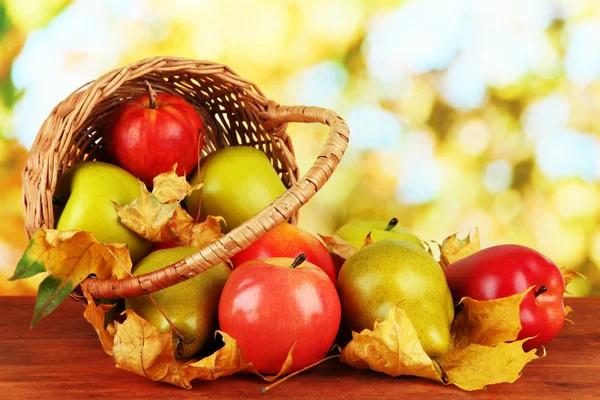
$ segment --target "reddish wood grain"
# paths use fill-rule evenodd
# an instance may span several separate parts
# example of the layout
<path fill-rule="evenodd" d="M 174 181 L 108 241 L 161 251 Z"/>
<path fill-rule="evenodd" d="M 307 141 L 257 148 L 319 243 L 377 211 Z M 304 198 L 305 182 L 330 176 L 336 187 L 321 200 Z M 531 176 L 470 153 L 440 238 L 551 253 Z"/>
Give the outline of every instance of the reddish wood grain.
<path fill-rule="evenodd" d="M 233 376 L 210 382 L 195 381 L 193 389 L 188 391 L 164 384 L 152 382 L 133 374 L 116 369 L 110 357 L 105 355 L 92 328 L 82 317 L 83 307 L 69 300 L 32 329 L 28 329 L 35 300 L 30 297 L 0 297 L 0 399 L 17 399 L 122 398 L 130 399 L 145 398 L 178 399 L 189 397 L 197 399 L 219 398 L 354 399 L 392 399 L 408 398 L 412 400 L 438 398 L 533 399 L 600 399 L 600 302 L 600 298 L 567 299 L 566 303 L 576 310 L 572 315 L 575 325 L 566 324 L 559 336 L 547 347 L 548 357 L 533 362 L 524 369 L 523 376 L 516 383 L 490 386 L 486 392 L 468 392 L 416 378 L 394 378 L 368 371 L 358 371 L 333 360 L 297 377 L 263 394 L 258 389 L 265 383 L 255 376 Z"/>

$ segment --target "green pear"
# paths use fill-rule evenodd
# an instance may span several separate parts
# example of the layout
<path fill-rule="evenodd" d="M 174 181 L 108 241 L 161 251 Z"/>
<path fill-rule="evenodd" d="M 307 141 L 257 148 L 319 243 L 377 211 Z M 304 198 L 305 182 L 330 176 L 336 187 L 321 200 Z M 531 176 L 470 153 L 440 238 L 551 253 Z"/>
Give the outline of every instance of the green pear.
<path fill-rule="evenodd" d="M 201 190 L 193 193 L 184 200 L 189 213 L 195 217 L 198 213 L 199 199 L 201 195 L 201 215 L 205 216 L 210 215 L 223 217 L 226 225 L 223 230 L 227 232 L 240 225 L 250 218 L 254 216 L 284 193 L 286 189 L 279 176 L 266 155 L 262 152 L 252 147 L 244 146 L 231 146 L 217 151 L 201 161 L 200 168 L 193 176 L 190 183 L 194 185 L 200 183 L 204 184 Z"/>
<path fill-rule="evenodd" d="M 173 332 L 173 346 L 176 358 L 188 358 L 201 350 L 213 335 L 217 326 L 218 304 L 222 290 L 231 271 L 229 267 L 224 264 L 219 264 L 195 277 L 151 294 L 154 299 L 166 314 L 177 330 L 185 339 L 182 345 L 182 354 L 177 353 L 177 336 Z M 199 251 L 199 249 L 189 246 L 181 246 L 152 252 L 133 268 L 133 272 L 135 276 L 155 271 L 178 261 Z M 161 332 L 168 332 L 171 328 L 167 321 L 152 302 L 149 297 L 144 295 L 125 299 L 125 306 L 152 324 Z"/>
<path fill-rule="evenodd" d="M 389 222 L 377 221 L 366 221 L 346 224 L 337 230 L 333 235 L 342 239 L 355 247 L 360 249 L 363 245 L 366 237 L 370 232 L 372 241 L 377 241 L 385 238 L 408 241 L 422 247 L 424 246 L 418 237 L 402 227 L 397 226 L 398 220 L 393 217 Z"/>
<path fill-rule="evenodd" d="M 65 205 L 55 227 L 60 230 L 79 230 L 93 233 L 97 240 L 107 243 L 127 243 L 133 264 L 140 261 L 150 251 L 152 244 L 121 224 L 113 202 L 122 205 L 130 203 L 141 195 L 140 183 L 136 177 L 123 169 L 114 165 L 101 162 L 84 162 L 76 165 L 59 178 L 54 195 L 54 201 Z"/>
<path fill-rule="evenodd" d="M 386 318 L 391 307 L 397 305 L 405 310 L 416 331 L 426 353 L 433 358 L 441 356 L 447 352 L 450 342 L 450 326 L 454 317 L 454 311 L 452 297 L 442 269 L 438 263 L 422 248 L 412 243 L 389 239 L 383 239 L 362 248 L 346 261 L 339 272 L 337 285 L 341 301 L 344 318 L 350 329 L 357 332 L 367 329 L 373 329 L 375 320 Z"/>

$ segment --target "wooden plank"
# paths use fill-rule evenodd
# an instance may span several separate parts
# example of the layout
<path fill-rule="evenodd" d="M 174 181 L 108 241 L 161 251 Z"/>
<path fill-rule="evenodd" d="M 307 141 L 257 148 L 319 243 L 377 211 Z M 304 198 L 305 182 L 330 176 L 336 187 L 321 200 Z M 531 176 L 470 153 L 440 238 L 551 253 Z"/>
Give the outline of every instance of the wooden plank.
<path fill-rule="evenodd" d="M 395 378 L 368 371 L 359 371 L 333 360 L 286 382 L 265 394 L 260 393 L 259 388 L 266 383 L 254 376 L 237 376 L 222 378 L 214 382 L 193 381 L 193 389 L 188 391 L 165 384 L 152 382 L 136 375 L 116 369 L 110 357 L 104 353 L 92 328 L 82 317 L 83 307 L 72 301 L 67 301 L 34 328 L 28 329 L 35 299 L 31 297 L 0 297 L 0 399 L 17 399 L 122 398 L 132 399 L 145 398 L 178 399 L 189 397 L 200 399 L 208 398 L 361 399 L 430 399 L 438 396 L 444 398 L 527 399 L 600 399 L 600 317 L 600 298 L 573 298 L 565 301 L 576 310 L 570 317 L 575 321 L 575 325 L 566 324 L 559 336 L 547 346 L 548 357 L 533 362 L 526 367 L 521 378 L 516 383 L 491 386 L 485 391 L 469 392 L 420 379 L 407 377 Z"/>

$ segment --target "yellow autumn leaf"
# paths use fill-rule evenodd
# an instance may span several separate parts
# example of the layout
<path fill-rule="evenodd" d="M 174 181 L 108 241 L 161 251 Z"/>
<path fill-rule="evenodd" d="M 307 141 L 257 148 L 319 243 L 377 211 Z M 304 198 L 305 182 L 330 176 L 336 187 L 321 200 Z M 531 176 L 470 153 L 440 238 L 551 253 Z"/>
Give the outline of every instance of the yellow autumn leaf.
<path fill-rule="evenodd" d="M 144 238 L 152 242 L 165 242 L 172 239 L 165 230 L 165 226 L 169 223 L 177 209 L 182 207 L 177 203 L 166 204 L 162 202 L 153 194 L 148 191 L 143 183 L 140 182 L 141 190 L 141 195 L 131 203 L 124 205 L 115 204 L 116 209 L 121 223 Z"/>
<path fill-rule="evenodd" d="M 105 314 L 115 306 L 113 305 L 96 305 L 90 293 L 84 292 L 84 295 L 88 303 L 84 312 L 84 317 L 94 328 L 98 336 L 103 348 L 108 355 L 113 355 L 114 325 L 110 324 L 108 328 L 105 328 Z"/>
<path fill-rule="evenodd" d="M 451 328 L 451 341 L 448 353 L 441 358 L 434 361 L 424 352 L 415 330 L 404 311 L 398 307 L 393 307 L 384 321 L 376 321 L 373 331 L 365 330 L 359 333 L 353 332 L 353 337 L 349 344 L 342 350 L 341 361 L 360 369 L 372 369 L 392 376 L 411 375 L 423 377 L 437 381 L 455 385 L 466 390 L 482 389 L 488 385 L 516 380 L 527 363 L 539 357 L 535 354 L 535 350 L 525 353 L 522 348 L 523 341 L 515 341 L 521 329 L 519 306 L 526 292 L 505 298 L 488 301 L 478 301 L 467 298 L 462 299 L 462 309 L 457 314 Z"/>
<path fill-rule="evenodd" d="M 198 360 L 191 359 L 186 361 L 177 360 L 174 355 L 171 332 L 161 332 L 150 323 L 130 310 L 125 311 L 126 318 L 123 323 L 115 322 L 104 329 L 104 315 L 110 308 L 102 305 L 97 306 L 89 294 L 85 293 L 88 302 L 84 316 L 94 327 L 107 354 L 112 355 L 117 368 L 132 372 L 152 380 L 168 383 L 184 388 L 191 388 L 191 381 L 196 379 L 201 380 L 214 380 L 220 377 L 227 376 L 240 372 L 249 372 L 257 375 L 268 381 L 272 381 L 289 372 L 292 365 L 292 357 L 295 345 L 293 345 L 279 373 L 274 376 L 265 376 L 260 374 L 252 363 L 246 360 L 236 340 L 224 332 L 218 331 L 225 345 L 210 355 Z"/>
<path fill-rule="evenodd" d="M 189 184 L 185 176 L 178 176 L 176 172 L 177 164 L 175 164 L 169 172 L 160 174 L 153 179 L 153 187 L 152 194 L 154 194 L 159 201 L 166 204 L 174 202 L 179 202 L 192 193 L 192 192 L 201 188 L 203 184 L 191 185 Z"/>
<path fill-rule="evenodd" d="M 158 175 L 154 180 L 154 186 L 151 194 L 141 182 L 141 196 L 130 203 L 122 206 L 115 204 L 121 223 L 141 236 L 154 243 L 173 242 L 180 246 L 193 246 L 201 248 L 213 242 L 222 237 L 220 222 L 223 218 L 210 216 L 203 222 L 197 222 L 179 204 L 181 200 L 193 191 L 198 189 L 201 185 L 192 186 L 188 184 L 184 177 L 177 176 L 175 168 L 169 172 Z"/>
<path fill-rule="evenodd" d="M 580 277 L 584 279 L 587 279 L 584 275 L 565 266 L 561 267 L 560 266 L 560 270 L 564 280 L 565 289 L 565 293 L 569 293 L 567 289 L 566 289 L 569 283 L 576 277 Z"/>
<path fill-rule="evenodd" d="M 471 344 L 476 344 L 486 346 L 494 346 L 500 343 L 516 340 L 522 327 L 520 321 L 520 305 L 524 297 L 532 288 L 529 288 L 526 292 L 503 298 L 485 301 L 480 301 L 469 298 L 463 298 L 460 303 L 461 310 L 456 316 L 451 327 L 451 344 L 450 353 L 459 351 L 467 347 Z"/>
<path fill-rule="evenodd" d="M 413 325 L 403 309 L 397 306 L 391 308 L 386 319 L 382 321 L 376 321 L 373 330 L 364 329 L 361 333 L 352 332 L 353 337 L 349 344 L 342 349 L 340 360 L 345 363 L 360 369 L 370 369 L 393 376 L 409 375 L 422 377 L 442 382 L 440 375 L 436 370 L 434 363 L 424 351 Z"/>
<path fill-rule="evenodd" d="M 335 235 L 330 237 L 321 235 L 319 235 L 328 248 L 330 252 L 340 257 L 345 260 L 349 258 L 359 250 L 352 245 Z"/>
<path fill-rule="evenodd" d="M 495 346 L 485 346 L 473 344 L 461 350 L 447 354 L 440 364 L 448 379 L 448 383 L 469 391 L 482 389 L 489 385 L 501 383 L 511 383 L 518 379 L 524 366 L 531 361 L 538 358 L 535 349 L 525 353 L 522 347 L 524 340 L 507 343 L 501 343 Z"/>
<path fill-rule="evenodd" d="M 123 323 L 115 322 L 115 332 L 113 348 L 113 355 L 117 368 L 132 372 L 152 380 L 169 383 L 184 388 L 191 388 L 190 384 L 182 373 L 183 362 L 175 360 L 172 344 L 172 332 L 161 333 L 149 322 L 140 317 L 131 310 L 125 310 L 126 319 Z"/>
<path fill-rule="evenodd" d="M 172 218 L 165 227 L 165 231 L 179 246 L 193 246 L 198 248 L 202 248 L 214 242 L 223 236 L 220 223 L 221 217 L 208 216 L 206 220 L 202 222 L 196 222 L 186 211 L 179 207 L 175 212 Z"/>
<path fill-rule="evenodd" d="M 93 273 L 98 279 L 121 278 L 128 276 L 133 265 L 126 244 L 107 244 L 97 241 L 92 233 L 80 231 L 63 231 L 41 228 L 31 239 L 29 244 L 17 266 L 14 275 L 9 279 L 13 280 L 26 278 L 45 271 L 51 272 L 41 283 L 38 292 L 32 325 L 36 323 L 51 312 L 86 278 Z"/>
<path fill-rule="evenodd" d="M 477 227 L 471 238 L 470 234 L 463 239 L 459 239 L 457 233 L 446 238 L 440 247 L 440 265 L 445 268 L 452 263 L 466 257 L 479 251 L 481 248 L 479 233 Z"/>

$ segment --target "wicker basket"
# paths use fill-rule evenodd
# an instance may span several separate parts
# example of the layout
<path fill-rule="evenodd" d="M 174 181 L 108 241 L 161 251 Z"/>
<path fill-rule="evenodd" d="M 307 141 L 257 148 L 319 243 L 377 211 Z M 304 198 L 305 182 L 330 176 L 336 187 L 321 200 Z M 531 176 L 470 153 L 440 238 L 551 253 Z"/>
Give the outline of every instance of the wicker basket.
<path fill-rule="evenodd" d="M 322 108 L 297 106 L 291 107 L 281 106 L 267 99 L 255 85 L 239 76 L 226 66 L 210 62 L 168 57 L 153 57 L 110 72 L 76 91 L 55 107 L 42 126 L 33 145 L 23 173 L 23 203 L 26 233 L 30 238 L 41 226 L 54 227 L 52 197 L 59 176 L 75 164 L 87 160 L 103 160 L 102 134 L 112 112 L 121 103 L 145 92 L 144 79 L 157 90 L 180 95 L 196 108 L 205 124 L 206 136 L 202 154 L 206 155 L 222 147 L 236 145 L 249 145 L 258 148 L 268 156 L 288 190 L 258 214 L 199 252 L 176 263 L 154 272 L 124 279 L 99 280 L 88 277 L 81 285 L 96 299 L 133 297 L 156 291 L 190 278 L 226 260 L 248 246 L 267 231 L 286 220 L 296 221 L 298 211 L 326 182 L 340 161 L 347 147 L 349 136 L 348 128 L 343 119 L 333 112 Z M 318 122 L 330 126 L 329 137 L 314 164 L 300 180 L 291 142 L 286 132 L 287 122 Z"/>

